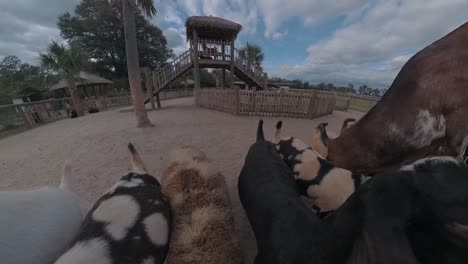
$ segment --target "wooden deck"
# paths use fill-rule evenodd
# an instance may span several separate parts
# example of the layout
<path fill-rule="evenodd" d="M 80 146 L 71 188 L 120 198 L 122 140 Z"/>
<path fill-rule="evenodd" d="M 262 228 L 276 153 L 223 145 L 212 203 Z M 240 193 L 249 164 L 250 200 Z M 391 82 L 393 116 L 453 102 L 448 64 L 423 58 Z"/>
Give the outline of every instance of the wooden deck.
<path fill-rule="evenodd" d="M 209 40 L 202 40 L 200 45 L 204 45 L 205 49 L 198 52 L 198 62 L 200 68 L 210 68 L 231 70 L 231 56 L 233 59 L 233 65 L 234 75 L 250 86 L 254 86 L 260 89 L 266 89 L 267 81 L 267 76 L 260 67 L 253 65 L 246 59 L 244 54 L 236 49 L 232 53 L 229 47 L 220 48 L 226 43 Z M 194 53 L 191 49 L 189 49 L 169 63 L 157 71 L 153 72 L 153 83 L 156 93 L 163 90 L 176 80 L 181 76 L 193 68 L 195 63 L 193 59 Z M 145 101 L 148 102 L 149 98 Z"/>

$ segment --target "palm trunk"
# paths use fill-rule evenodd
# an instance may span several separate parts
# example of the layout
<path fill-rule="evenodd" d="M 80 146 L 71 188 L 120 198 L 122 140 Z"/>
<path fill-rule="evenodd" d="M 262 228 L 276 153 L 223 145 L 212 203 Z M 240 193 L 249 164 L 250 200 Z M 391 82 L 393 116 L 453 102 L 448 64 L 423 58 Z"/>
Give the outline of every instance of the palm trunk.
<path fill-rule="evenodd" d="M 130 88 L 137 121 L 137 127 L 152 127 L 153 125 L 150 121 L 147 114 L 144 103 L 143 93 L 141 85 L 141 76 L 139 64 L 138 50 L 136 37 L 135 10 L 130 5 L 128 0 L 122 0 L 122 5 L 124 25 L 126 48 L 126 53 L 128 73 Z"/>
<path fill-rule="evenodd" d="M 68 91 L 70 94 L 72 100 L 73 106 L 73 107 L 77 113 L 78 116 L 83 116 L 84 114 L 82 102 L 78 92 L 77 89 L 75 81 L 73 79 L 69 79 L 68 82 Z"/>

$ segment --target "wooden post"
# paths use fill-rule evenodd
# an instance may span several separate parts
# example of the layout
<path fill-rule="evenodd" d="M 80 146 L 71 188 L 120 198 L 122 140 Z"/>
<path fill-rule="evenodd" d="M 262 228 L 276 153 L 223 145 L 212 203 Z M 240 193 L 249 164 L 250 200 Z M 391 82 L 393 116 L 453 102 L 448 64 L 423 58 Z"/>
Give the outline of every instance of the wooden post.
<path fill-rule="evenodd" d="M 159 110 L 161 108 L 160 97 L 160 91 L 157 91 L 156 94 L 156 102 Z"/>
<path fill-rule="evenodd" d="M 221 70 L 221 89 L 225 89 L 225 69 L 224 66 Z M 225 52 L 225 43 L 226 42 L 222 41 L 222 57 L 223 63 L 226 59 Z"/>
<path fill-rule="evenodd" d="M 31 128 L 32 126 L 32 122 L 29 117 L 25 112 L 23 108 L 23 106 L 17 106 L 16 108 L 22 117 L 22 118 L 24 122 L 27 127 L 27 128 Z"/>
<path fill-rule="evenodd" d="M 225 80 L 226 72 L 225 68 L 222 68 L 221 71 L 221 89 L 225 89 Z"/>
<path fill-rule="evenodd" d="M 263 89 L 266 91 L 268 88 L 268 75 L 269 74 L 265 73 L 263 75 L 264 78 L 263 83 Z"/>
<path fill-rule="evenodd" d="M 194 80 L 195 84 L 194 89 L 196 105 L 198 106 L 199 105 L 198 100 L 198 92 L 200 89 L 200 72 L 199 63 L 198 44 L 198 34 L 196 30 L 193 30 L 193 45 L 192 50 L 193 50 L 194 70 L 193 68 Z"/>
<path fill-rule="evenodd" d="M 154 81 L 153 74 L 148 67 L 144 68 L 145 80 L 145 84 L 147 89 L 147 93 L 150 100 L 151 108 L 152 110 L 156 109 L 154 101 Z"/>
<path fill-rule="evenodd" d="M 187 94 L 188 88 L 188 75 L 187 74 L 183 74 L 185 75 L 185 80 L 184 87 Z"/>
<path fill-rule="evenodd" d="M 234 60 L 235 48 L 234 44 L 235 40 L 235 37 L 232 37 L 230 45 L 231 46 L 230 53 L 230 88 L 233 89 L 234 87 Z"/>

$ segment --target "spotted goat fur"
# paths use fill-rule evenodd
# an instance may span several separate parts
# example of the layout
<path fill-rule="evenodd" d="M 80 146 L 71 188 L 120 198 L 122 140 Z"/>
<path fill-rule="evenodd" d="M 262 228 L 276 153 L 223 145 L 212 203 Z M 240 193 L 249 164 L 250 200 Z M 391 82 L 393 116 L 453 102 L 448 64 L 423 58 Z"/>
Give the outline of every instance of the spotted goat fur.
<path fill-rule="evenodd" d="M 132 144 L 128 144 L 131 153 L 132 171 L 123 177 L 103 195 L 99 198 L 85 219 L 83 225 L 74 245 L 57 260 L 57 264 L 74 264 L 82 263 L 105 264 L 129 263 L 136 264 L 159 264 L 164 263 L 168 251 L 171 226 L 171 212 L 169 204 L 166 198 L 160 190 L 160 184 L 156 178 L 148 174 L 141 158 Z"/>
<path fill-rule="evenodd" d="M 167 264 L 215 264 L 219 263 L 230 264 L 238 264 L 243 262 L 242 256 L 238 242 L 235 236 L 233 215 L 228 191 L 224 177 L 212 164 L 205 154 L 199 150 L 188 146 L 182 146 L 174 149 L 170 152 L 165 161 L 164 170 L 162 178 L 162 189 L 169 199 L 174 213 L 174 224 Z"/>
<path fill-rule="evenodd" d="M 272 141 L 275 145 L 281 157 L 294 173 L 297 185 L 300 193 L 312 199 L 317 210 L 322 213 L 334 210 L 341 206 L 344 202 L 361 184 L 365 182 L 368 178 L 359 174 L 354 174 L 350 171 L 341 168 L 337 168 L 312 148 L 299 139 L 294 137 L 282 137 L 282 121 L 279 121 L 276 126 Z"/>

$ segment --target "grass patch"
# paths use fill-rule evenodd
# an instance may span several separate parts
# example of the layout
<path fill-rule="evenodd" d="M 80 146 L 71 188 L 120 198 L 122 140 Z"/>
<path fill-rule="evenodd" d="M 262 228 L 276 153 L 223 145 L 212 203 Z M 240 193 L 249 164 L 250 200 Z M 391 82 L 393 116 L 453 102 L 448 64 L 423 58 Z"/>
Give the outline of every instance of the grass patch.
<path fill-rule="evenodd" d="M 362 112 L 368 112 L 377 102 L 373 100 L 364 99 L 358 98 L 351 98 L 349 109 Z"/>

